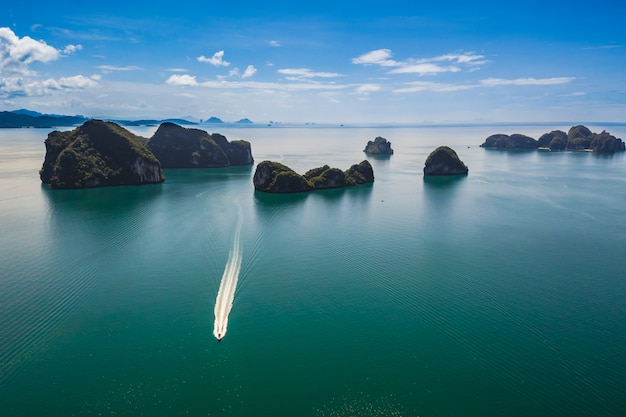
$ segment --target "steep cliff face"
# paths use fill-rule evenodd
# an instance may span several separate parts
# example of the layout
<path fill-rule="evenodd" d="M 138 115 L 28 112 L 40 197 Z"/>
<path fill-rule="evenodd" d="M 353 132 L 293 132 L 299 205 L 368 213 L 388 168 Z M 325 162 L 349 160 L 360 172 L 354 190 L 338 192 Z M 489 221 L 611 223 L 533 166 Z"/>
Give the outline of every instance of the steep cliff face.
<path fill-rule="evenodd" d="M 49 134 L 45 142 L 46 154 L 40 176 L 42 182 L 48 184 L 53 188 L 84 188 L 121 185 L 137 185 L 163 182 L 164 178 L 159 161 L 143 144 L 141 138 L 114 123 L 97 120 L 90 120 L 74 130 L 65 132 L 54 131 Z"/>
<path fill-rule="evenodd" d="M 254 162 L 251 151 L 251 147 L 249 142 L 241 140 L 230 142 L 221 134 L 210 134 L 203 130 L 191 128 L 185 128 L 171 122 L 167 122 L 160 125 L 155 133 L 149 140 L 147 146 L 159 160 L 164 168 L 223 167 L 237 165 L 249 165 Z"/>
<path fill-rule="evenodd" d="M 327 165 L 309 170 L 303 176 L 297 173 L 288 167 L 279 163 L 270 161 L 263 161 L 258 165 L 253 178 L 255 189 L 261 191 L 275 193 L 288 193 L 310 191 L 322 189 L 348 187 L 373 182 L 374 178 L 373 170 L 368 161 L 364 161 L 359 164 L 355 164 L 345 171 L 336 168 L 332 168 Z"/>
<path fill-rule="evenodd" d="M 465 175 L 468 174 L 468 168 L 460 159 L 454 150 L 446 146 L 440 146 L 433 151 L 428 157 L 425 163 L 425 166 L 423 170 L 425 176 Z"/>

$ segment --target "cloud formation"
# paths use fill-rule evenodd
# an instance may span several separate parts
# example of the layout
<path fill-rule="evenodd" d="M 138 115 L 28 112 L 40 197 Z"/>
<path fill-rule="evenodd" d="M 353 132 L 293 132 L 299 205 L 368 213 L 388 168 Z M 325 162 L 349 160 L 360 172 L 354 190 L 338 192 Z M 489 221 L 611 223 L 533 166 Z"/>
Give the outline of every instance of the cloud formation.
<path fill-rule="evenodd" d="M 6 74 L 7 71 L 17 73 L 23 73 L 27 72 L 27 66 L 36 62 L 46 63 L 56 60 L 60 57 L 60 52 L 55 48 L 42 41 L 38 41 L 26 36 L 19 38 L 10 28 L 4 27 L 0 27 L 0 70 Z"/>
<path fill-rule="evenodd" d="M 248 66 L 242 75 L 242 78 L 245 79 L 253 76 L 257 71 L 257 69 L 252 65 L 248 65 Z"/>
<path fill-rule="evenodd" d="M 333 78 L 342 76 L 341 74 L 332 72 L 315 72 L 307 68 L 298 68 L 296 69 L 279 69 L 278 73 L 289 76 L 288 80 L 289 79 L 300 79 L 323 78 Z"/>
<path fill-rule="evenodd" d="M 480 80 L 476 83 L 472 84 L 454 84 L 430 82 L 417 81 L 406 83 L 406 87 L 393 89 L 392 92 L 397 93 L 409 93 L 429 91 L 430 92 L 451 92 L 467 90 L 476 88 L 480 88 L 506 86 L 541 86 L 565 84 L 575 81 L 575 77 L 530 78 L 505 79 L 499 78 L 491 78 Z"/>
<path fill-rule="evenodd" d="M 217 67 L 222 66 L 226 67 L 230 65 L 230 62 L 225 61 L 223 60 L 224 52 L 223 50 L 222 50 L 215 53 L 214 53 L 212 57 L 206 57 L 203 55 L 197 58 L 198 62 L 208 63 Z"/>
<path fill-rule="evenodd" d="M 453 54 L 446 54 L 434 57 L 417 59 L 412 58 L 402 61 L 397 61 L 392 59 L 392 51 L 389 49 L 378 49 L 366 53 L 352 59 L 352 64 L 367 65 L 376 65 L 385 68 L 393 68 L 386 72 L 388 74 L 416 74 L 421 76 L 449 72 L 461 72 L 464 68 L 471 71 L 477 69 L 479 65 L 489 62 L 483 55 L 473 53 Z M 442 65 L 442 63 L 447 63 L 447 65 Z"/>
<path fill-rule="evenodd" d="M 169 77 L 166 81 L 166 84 L 176 86 L 194 86 L 198 85 L 197 81 L 195 76 L 191 76 L 187 74 L 180 75 L 174 74 Z"/>
<path fill-rule="evenodd" d="M 124 67 L 108 65 L 101 65 L 96 67 L 97 68 L 107 72 L 114 71 L 136 71 L 141 69 L 140 67 L 136 66 L 124 66 Z"/>
<path fill-rule="evenodd" d="M 70 54 L 82 49 L 82 45 L 67 45 L 62 52 L 41 40 L 35 40 L 27 36 L 20 38 L 10 28 L 0 27 L 0 97 L 35 96 L 47 95 L 55 91 L 84 89 L 98 85 L 97 79 L 87 77 L 82 75 L 78 75 L 40 80 L 36 78 L 38 74 L 28 67 L 33 63 L 48 63 L 58 60 L 63 54 Z"/>
<path fill-rule="evenodd" d="M 0 78 L 0 96 L 8 97 L 25 96 L 41 96 L 49 94 L 55 91 L 66 90 L 78 90 L 96 86 L 98 84 L 96 80 L 80 75 L 68 77 L 62 77 L 58 79 L 54 79 L 50 78 L 42 81 L 32 80 L 28 80 L 21 77 Z"/>

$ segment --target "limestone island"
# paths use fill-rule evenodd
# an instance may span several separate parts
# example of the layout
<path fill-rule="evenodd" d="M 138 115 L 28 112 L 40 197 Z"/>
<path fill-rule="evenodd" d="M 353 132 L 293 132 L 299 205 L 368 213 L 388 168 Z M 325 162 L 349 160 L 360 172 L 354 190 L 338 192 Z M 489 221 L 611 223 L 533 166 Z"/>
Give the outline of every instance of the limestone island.
<path fill-rule="evenodd" d="M 544 134 L 537 140 L 527 136 L 519 134 L 505 135 L 507 134 L 497 134 L 489 136 L 480 146 L 486 148 L 517 150 L 526 149 L 555 150 L 586 151 L 602 153 L 607 153 L 624 152 L 626 148 L 622 139 L 617 138 L 605 131 L 598 133 L 593 133 L 586 127 L 582 125 L 577 125 L 569 129 L 568 133 L 559 130 L 555 130 Z"/>
<path fill-rule="evenodd" d="M 369 140 L 364 150 L 365 153 L 369 155 L 392 155 L 394 152 L 391 147 L 391 143 L 386 139 L 382 137 L 376 137 L 373 142 Z"/>
<path fill-rule="evenodd" d="M 182 127 L 174 123 L 167 122 L 161 124 L 152 137 L 147 141 L 147 147 L 159 160 L 163 168 L 197 168 L 251 165 L 254 161 L 252 156 L 250 143 L 243 140 L 228 141 L 223 135 L 215 133 L 211 134 L 199 129 Z"/>
<path fill-rule="evenodd" d="M 430 153 L 425 162 L 425 166 L 423 170 L 425 176 L 440 176 L 463 175 L 468 175 L 468 168 L 460 159 L 454 150 L 447 146 L 440 146 Z"/>
<path fill-rule="evenodd" d="M 336 168 L 332 168 L 327 165 L 309 170 L 303 175 L 298 174 L 290 168 L 280 163 L 266 160 L 258 164 L 253 179 L 255 190 L 271 193 L 296 193 L 323 189 L 347 187 L 374 182 L 374 175 L 372 167 L 369 162 L 365 160 L 358 164 L 353 164 L 346 172 Z"/>
<path fill-rule="evenodd" d="M 46 153 L 40 176 L 42 182 L 55 189 L 66 189 L 87 188 L 122 185 L 138 185 L 164 182 L 164 177 L 160 163 L 153 153 L 144 145 L 145 139 L 137 136 L 115 123 L 98 120 L 89 120 L 73 130 L 64 132 L 54 131 L 50 133 L 45 141 Z"/>

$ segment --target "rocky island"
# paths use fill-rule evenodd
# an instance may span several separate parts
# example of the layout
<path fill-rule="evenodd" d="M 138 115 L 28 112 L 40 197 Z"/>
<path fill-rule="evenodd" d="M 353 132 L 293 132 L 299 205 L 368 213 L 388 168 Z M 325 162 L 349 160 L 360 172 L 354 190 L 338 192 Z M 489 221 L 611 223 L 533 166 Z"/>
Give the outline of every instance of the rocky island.
<path fill-rule="evenodd" d="M 51 132 L 45 142 L 46 154 L 40 174 L 41 181 L 56 189 L 87 188 L 121 185 L 138 185 L 164 182 L 164 178 L 159 161 L 144 145 L 145 139 L 135 135 L 115 123 L 98 120 L 90 120 L 73 130 L 64 132 L 56 131 Z"/>
<path fill-rule="evenodd" d="M 210 134 L 203 130 L 192 128 L 185 128 L 173 123 L 162 123 L 147 143 L 147 147 L 159 160 L 163 168 L 187 168 L 220 167 L 250 165 L 254 162 L 251 152 L 251 147 L 249 142 L 242 140 L 228 141 L 226 137 L 216 133 Z"/>
<path fill-rule="evenodd" d="M 624 142 L 620 139 L 603 130 L 601 133 L 593 133 L 586 127 L 582 125 L 577 125 L 569 129 L 568 133 L 559 130 L 555 130 L 548 133 L 544 134 L 537 140 L 527 136 L 518 134 L 509 135 L 499 134 L 489 136 L 481 146 L 485 148 L 508 149 L 514 150 L 527 149 L 561 150 L 584 151 L 590 151 L 602 153 L 607 153 L 624 152 L 626 148 Z"/>
<path fill-rule="evenodd" d="M 425 162 L 425 166 L 423 170 L 425 176 L 439 176 L 462 175 L 468 175 L 468 168 L 460 159 L 454 150 L 447 146 L 441 146 L 432 151 Z"/>
<path fill-rule="evenodd" d="M 364 150 L 365 153 L 369 155 L 392 155 L 394 152 L 391 147 L 391 143 L 386 139 L 382 137 L 376 137 L 373 142 L 369 140 Z"/>
<path fill-rule="evenodd" d="M 262 161 L 257 167 L 253 179 L 255 190 L 271 193 L 292 193 L 310 191 L 322 189 L 347 187 L 374 182 L 374 175 L 372 167 L 368 161 L 362 161 L 361 163 L 352 165 L 348 170 L 342 171 L 337 168 L 332 168 L 327 165 L 309 170 L 303 175 L 298 174 L 290 168 L 277 162 L 267 161 Z"/>

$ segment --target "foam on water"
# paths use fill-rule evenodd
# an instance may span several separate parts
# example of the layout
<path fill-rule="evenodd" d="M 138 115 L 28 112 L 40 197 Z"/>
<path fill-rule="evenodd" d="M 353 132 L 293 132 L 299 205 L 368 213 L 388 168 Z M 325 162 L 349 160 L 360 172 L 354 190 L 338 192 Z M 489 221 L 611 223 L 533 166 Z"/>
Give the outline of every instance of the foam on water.
<path fill-rule="evenodd" d="M 242 253 L 240 245 L 240 237 L 243 218 L 241 206 L 237 203 L 238 209 L 238 221 L 233 241 L 233 245 L 229 253 L 229 257 L 223 274 L 217 296 L 214 311 L 215 317 L 213 334 L 219 341 L 224 337 L 227 331 L 228 321 L 228 317 L 233 303 L 242 262 Z"/>

